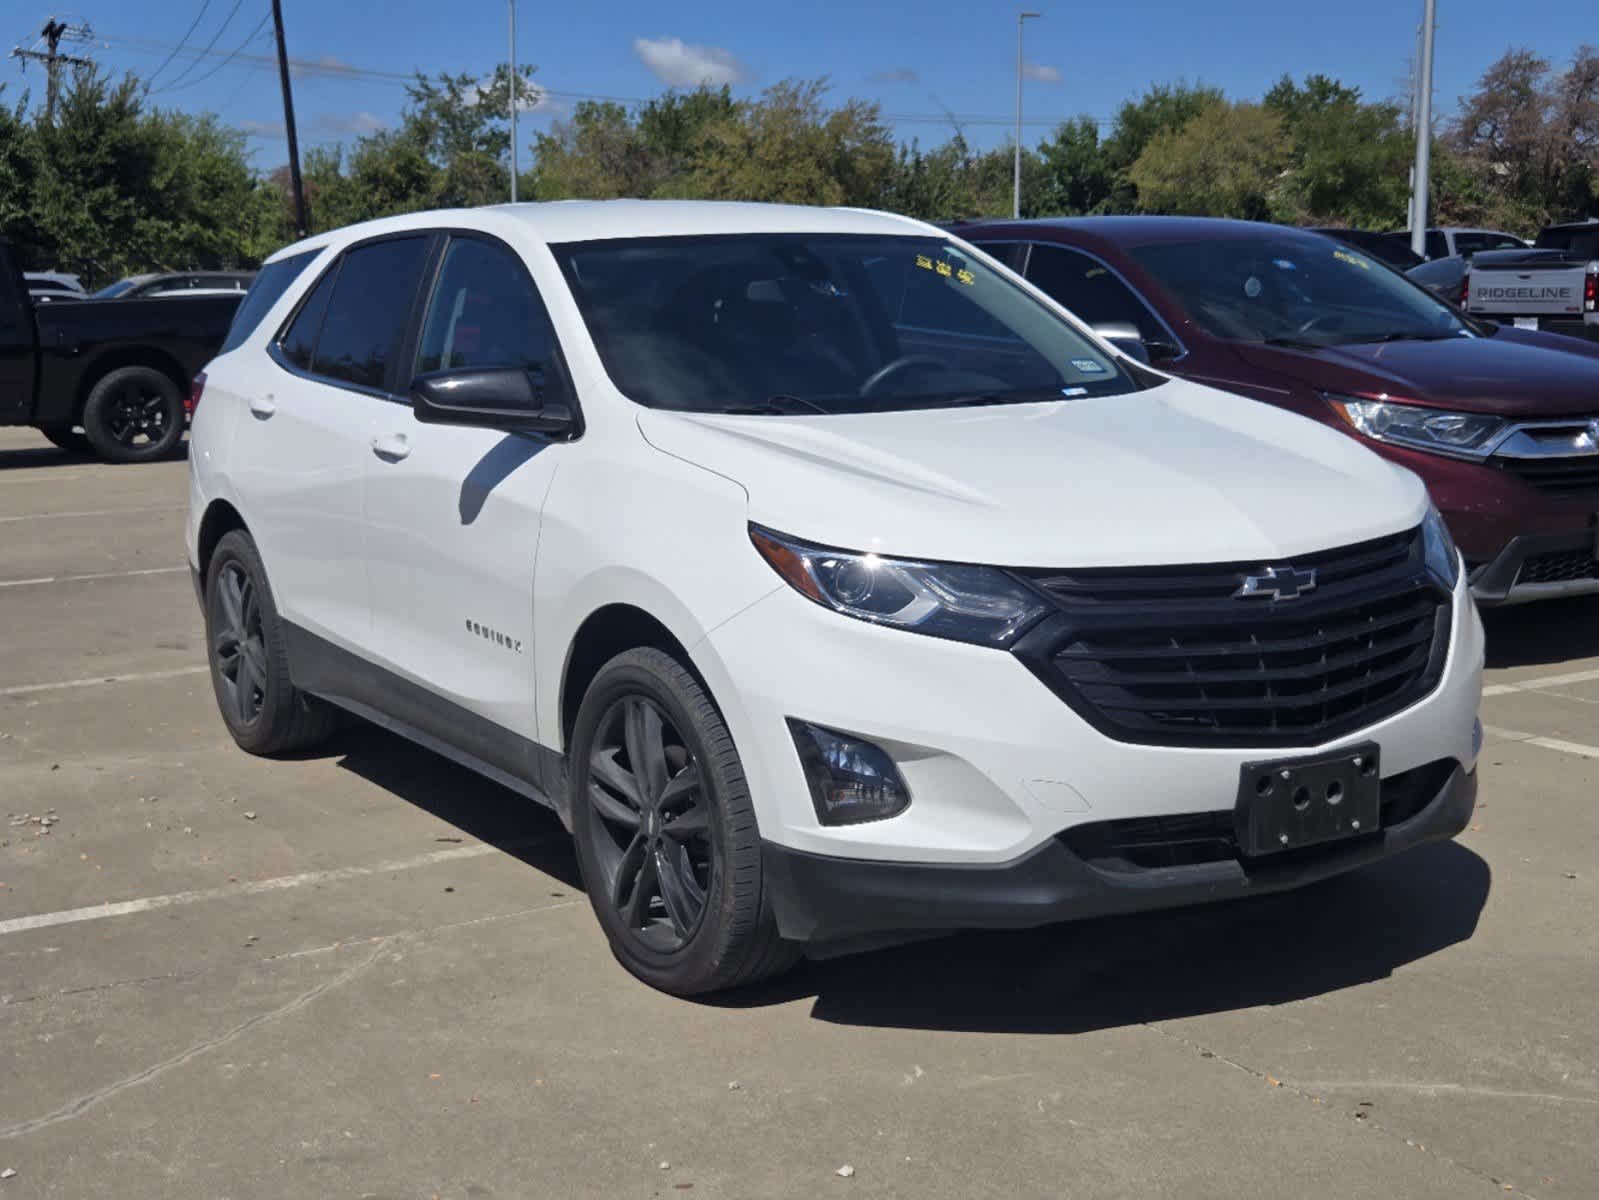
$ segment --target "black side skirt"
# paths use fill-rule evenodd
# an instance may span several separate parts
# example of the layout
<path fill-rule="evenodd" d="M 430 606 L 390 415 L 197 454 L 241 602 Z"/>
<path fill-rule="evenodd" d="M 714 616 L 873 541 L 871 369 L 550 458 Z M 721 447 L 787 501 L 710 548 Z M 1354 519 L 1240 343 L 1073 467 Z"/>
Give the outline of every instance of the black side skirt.
<path fill-rule="evenodd" d="M 538 744 L 290 622 L 283 621 L 291 678 L 296 688 L 322 698 L 555 810 L 569 827 L 565 762 L 560 752 Z"/>

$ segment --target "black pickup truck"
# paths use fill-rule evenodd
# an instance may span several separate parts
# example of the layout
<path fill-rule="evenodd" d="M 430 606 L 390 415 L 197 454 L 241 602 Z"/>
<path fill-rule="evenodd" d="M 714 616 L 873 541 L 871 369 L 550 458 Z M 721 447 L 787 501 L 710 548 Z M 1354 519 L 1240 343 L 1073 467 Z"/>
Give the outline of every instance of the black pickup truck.
<path fill-rule="evenodd" d="M 241 297 L 206 296 L 151 299 L 66 301 L 35 306 L 30 299 L 12 247 L 0 240 L 0 425 L 30 425 L 61 447 L 118 462 L 144 461 L 172 454 L 182 437 L 186 419 L 185 403 L 193 377 L 221 346 Z"/>

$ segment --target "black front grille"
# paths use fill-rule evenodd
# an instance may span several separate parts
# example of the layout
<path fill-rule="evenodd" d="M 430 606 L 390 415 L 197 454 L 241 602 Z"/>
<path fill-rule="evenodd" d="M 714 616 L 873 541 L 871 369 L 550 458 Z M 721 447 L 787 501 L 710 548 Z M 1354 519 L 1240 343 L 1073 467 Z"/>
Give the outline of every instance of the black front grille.
<path fill-rule="evenodd" d="M 1540 491 L 1555 494 L 1599 492 L 1599 456 L 1575 456 L 1569 457 L 1522 459 L 1510 458 L 1489 460 L 1500 465 L 1505 470 Z"/>
<path fill-rule="evenodd" d="M 1039 676 L 1094 725 L 1119 740 L 1150 744 L 1215 745 L 1312 745 L 1381 720 L 1423 696 L 1437 683 L 1449 638 L 1449 598 L 1425 572 L 1420 530 L 1285 562 L 1229 564 L 1160 569 L 1023 572 L 1058 601 L 1060 613 L 1022 641 L 1017 652 Z M 1295 599 L 1235 595 L 1245 578 L 1269 566 L 1316 571 L 1316 586 Z"/>
<path fill-rule="evenodd" d="M 1599 561 L 1595 561 L 1594 552 L 1586 547 L 1531 556 L 1522 565 L 1516 580 L 1516 585 L 1562 583 L 1599 578 Z"/>

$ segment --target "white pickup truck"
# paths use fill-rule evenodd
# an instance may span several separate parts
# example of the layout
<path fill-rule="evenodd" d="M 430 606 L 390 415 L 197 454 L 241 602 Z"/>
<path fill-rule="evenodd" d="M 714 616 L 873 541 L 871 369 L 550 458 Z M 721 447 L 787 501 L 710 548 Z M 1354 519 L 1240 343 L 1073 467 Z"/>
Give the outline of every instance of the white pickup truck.
<path fill-rule="evenodd" d="M 1599 339 L 1599 219 L 1581 223 L 1551 226 L 1540 233 L 1532 250 L 1482 251 L 1471 258 L 1462 282 L 1460 300 L 1470 314 L 1507 324 Z"/>

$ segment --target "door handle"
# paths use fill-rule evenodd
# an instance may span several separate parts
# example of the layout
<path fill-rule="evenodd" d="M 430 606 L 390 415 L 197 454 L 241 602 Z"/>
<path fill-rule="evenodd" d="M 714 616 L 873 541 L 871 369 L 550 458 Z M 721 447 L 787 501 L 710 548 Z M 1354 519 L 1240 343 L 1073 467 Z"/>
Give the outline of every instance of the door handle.
<path fill-rule="evenodd" d="M 276 405 L 272 396 L 269 394 L 252 396 L 249 401 L 249 410 L 256 416 L 264 419 L 272 416 L 276 411 Z"/>
<path fill-rule="evenodd" d="M 411 450 L 407 437 L 403 432 L 376 437 L 371 441 L 371 449 L 381 459 L 392 462 L 403 460 L 410 454 Z"/>

